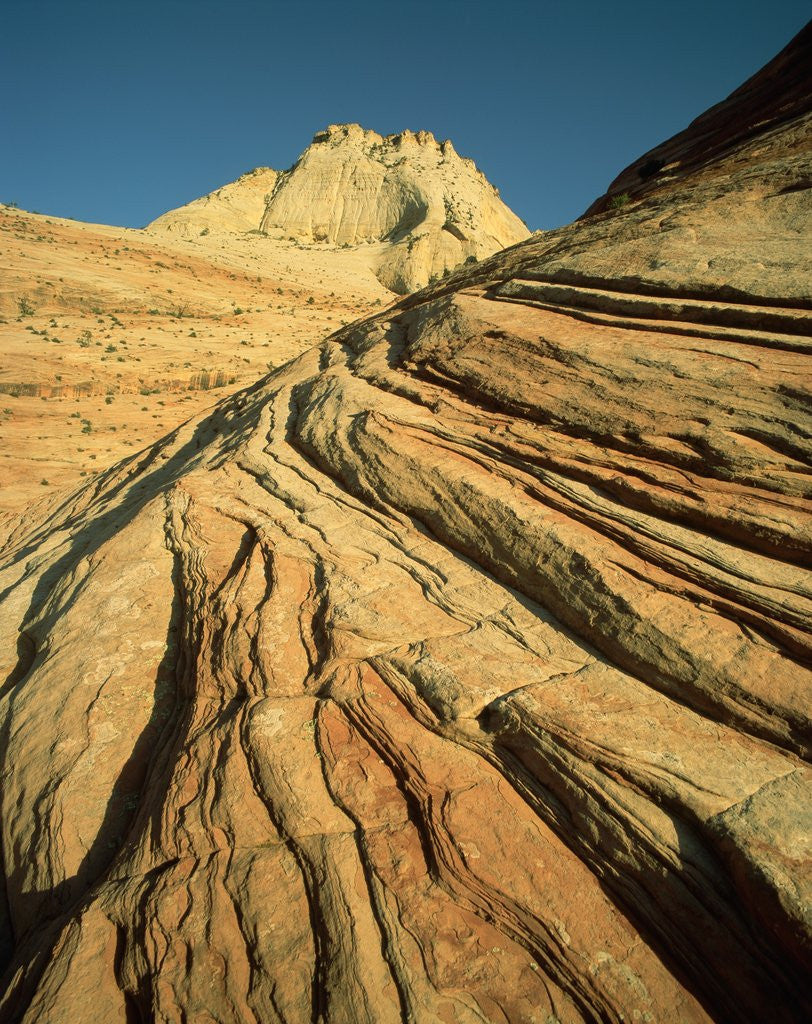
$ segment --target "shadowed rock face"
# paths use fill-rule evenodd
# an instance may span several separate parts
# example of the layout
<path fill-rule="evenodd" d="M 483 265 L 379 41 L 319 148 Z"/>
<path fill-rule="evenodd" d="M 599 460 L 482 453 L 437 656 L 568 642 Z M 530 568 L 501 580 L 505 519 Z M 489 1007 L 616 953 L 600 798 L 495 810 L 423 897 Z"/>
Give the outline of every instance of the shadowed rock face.
<path fill-rule="evenodd" d="M 812 342 L 808 263 L 810 153 L 792 135 L 785 149 L 775 136 L 763 160 L 532 239 L 338 334 L 62 501 L 46 520 L 23 519 L 3 547 L 3 826 L 5 985 L 0 1020 L 379 1022 L 800 1021 L 809 1017 L 809 675 L 808 350 Z"/>
<path fill-rule="evenodd" d="M 605 210 L 616 197 L 625 195 L 636 198 L 669 191 L 687 179 L 698 181 L 714 178 L 718 180 L 742 170 L 743 165 L 763 163 L 774 146 L 777 153 L 802 152 L 807 151 L 809 134 L 808 114 L 812 100 L 812 25 L 811 21 L 776 57 L 724 100 L 703 113 L 686 129 L 646 153 L 624 170 L 611 184 L 606 194 L 592 204 L 585 216 Z M 797 184 L 809 188 L 808 178 Z"/>

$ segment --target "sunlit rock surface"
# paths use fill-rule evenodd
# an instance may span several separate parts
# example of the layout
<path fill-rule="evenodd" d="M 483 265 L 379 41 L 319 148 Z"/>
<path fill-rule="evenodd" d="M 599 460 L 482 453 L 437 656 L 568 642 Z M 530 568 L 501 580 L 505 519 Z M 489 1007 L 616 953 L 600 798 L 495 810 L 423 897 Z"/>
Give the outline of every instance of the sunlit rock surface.
<path fill-rule="evenodd" d="M 210 194 L 161 216 L 149 226 L 150 230 L 170 230 L 193 238 L 203 232 L 249 232 L 296 241 L 303 246 L 323 245 L 362 249 L 383 285 L 396 293 L 406 293 L 442 277 L 458 265 L 478 260 L 528 237 L 528 227 L 501 201 L 499 194 L 471 160 L 458 155 L 450 141 L 438 142 L 430 132 L 422 131 L 383 136 L 354 124 L 332 125 L 317 135 L 292 168 L 281 173 L 262 167 Z"/>
<path fill-rule="evenodd" d="M 801 1021 L 809 1017 L 809 549 L 810 152 L 793 120 L 783 147 L 779 124 L 759 157 L 719 147 L 714 174 L 528 241 L 341 332 L 55 505 L 47 518 L 23 518 L 3 547 L 2 792 L 5 984 L 0 1021 L 384 1022 Z"/>
<path fill-rule="evenodd" d="M 192 238 L 215 232 L 241 233 L 258 231 L 269 198 L 279 177 L 279 172 L 267 167 L 259 167 L 243 175 L 235 181 L 225 185 L 183 206 L 161 215 L 148 226 L 151 230 L 168 231 Z"/>

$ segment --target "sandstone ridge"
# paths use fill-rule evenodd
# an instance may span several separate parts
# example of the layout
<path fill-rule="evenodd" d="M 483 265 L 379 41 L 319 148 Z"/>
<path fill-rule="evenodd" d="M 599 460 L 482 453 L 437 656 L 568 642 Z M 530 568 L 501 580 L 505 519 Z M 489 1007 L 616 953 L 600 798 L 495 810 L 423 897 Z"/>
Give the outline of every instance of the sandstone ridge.
<path fill-rule="evenodd" d="M 741 165 L 720 155 L 716 174 L 519 244 L 336 334 L 10 530 L 0 562 L 3 873 L 0 924 L 6 966 L 0 1022 L 190 1021 L 360 1024 L 651 1021 L 797 1024 L 810 1018 L 810 688 L 812 657 L 809 365 L 812 319 L 808 271 L 811 150 L 797 145 L 796 127 Z"/>
<path fill-rule="evenodd" d="M 808 60 L 812 49 L 812 25 L 811 21 L 775 58 L 722 101 L 703 113 L 684 130 L 641 156 L 615 178 L 604 196 L 598 198 L 586 212 L 586 216 L 607 209 L 619 196 L 638 198 L 655 193 L 666 193 L 690 180 L 698 182 L 734 169 L 741 170 L 748 163 L 763 163 L 767 150 L 774 145 L 786 154 L 791 148 L 804 153 L 808 144 L 808 114 L 812 92 L 812 66 Z"/>
<path fill-rule="evenodd" d="M 235 181 L 181 207 L 170 211 L 150 223 L 149 228 L 174 232 L 186 237 L 193 237 L 214 232 L 240 233 L 258 230 L 269 197 L 279 177 L 279 172 L 267 167 L 259 167 L 243 175 Z"/>
<path fill-rule="evenodd" d="M 458 156 L 450 141 L 438 142 L 430 132 L 420 131 L 383 136 L 354 124 L 334 125 L 319 133 L 290 170 L 279 173 L 262 169 L 187 206 L 159 217 L 149 228 L 177 230 L 190 235 L 212 227 L 228 231 L 261 230 L 264 234 L 291 237 L 304 244 L 323 243 L 337 247 L 385 243 L 369 253 L 381 283 L 394 292 L 405 293 L 424 285 L 467 260 L 476 260 L 528 237 L 525 224 L 503 204 L 498 193 L 471 160 Z M 262 209 L 258 205 L 260 191 L 264 193 Z"/>

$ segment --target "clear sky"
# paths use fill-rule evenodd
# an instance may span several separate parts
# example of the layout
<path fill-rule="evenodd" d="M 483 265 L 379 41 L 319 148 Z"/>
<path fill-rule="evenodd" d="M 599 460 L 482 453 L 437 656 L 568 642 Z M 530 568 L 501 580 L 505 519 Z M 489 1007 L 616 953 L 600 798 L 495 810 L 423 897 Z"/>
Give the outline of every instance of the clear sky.
<path fill-rule="evenodd" d="M 476 162 L 530 228 L 552 228 L 576 218 L 626 164 L 724 97 L 777 53 L 803 25 L 809 14 L 809 0 L 679 0 L 675 2 L 479 0 L 303 0 L 3 0 L 0 29 L 0 200 L 41 212 L 135 227 L 262 164 L 282 169 L 291 165 L 316 132 L 330 123 L 354 121 L 383 133 L 426 128 Z"/>

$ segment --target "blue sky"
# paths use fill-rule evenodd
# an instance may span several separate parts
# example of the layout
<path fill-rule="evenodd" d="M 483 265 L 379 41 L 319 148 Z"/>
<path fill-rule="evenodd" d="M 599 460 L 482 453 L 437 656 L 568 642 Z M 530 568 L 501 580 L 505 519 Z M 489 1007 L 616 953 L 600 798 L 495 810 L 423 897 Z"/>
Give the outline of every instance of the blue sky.
<path fill-rule="evenodd" d="M 575 3 L 515 0 L 410 2 L 255 0 L 140 0 L 5 0 L 0 35 L 0 200 L 43 212 L 106 223 L 139 227 L 162 212 L 218 187 L 257 165 L 288 168 L 317 131 L 332 122 L 355 121 L 383 133 L 426 128 L 476 162 L 530 228 L 551 228 L 576 218 L 624 166 L 730 92 L 779 51 L 804 24 L 810 8 L 801 0 Z"/>

